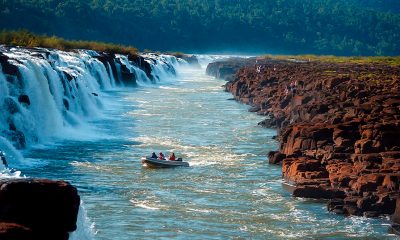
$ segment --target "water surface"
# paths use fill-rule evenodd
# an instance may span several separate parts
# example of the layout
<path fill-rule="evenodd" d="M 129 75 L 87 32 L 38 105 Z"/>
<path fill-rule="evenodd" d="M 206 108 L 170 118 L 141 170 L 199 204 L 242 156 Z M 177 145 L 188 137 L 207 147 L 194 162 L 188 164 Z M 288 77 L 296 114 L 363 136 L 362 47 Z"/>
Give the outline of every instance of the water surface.
<path fill-rule="evenodd" d="M 204 75 L 204 69 L 182 69 L 179 79 L 155 85 L 120 89 L 107 93 L 103 116 L 91 123 L 92 127 L 51 145 L 45 145 L 25 152 L 25 162 L 18 167 L 26 176 L 66 180 L 77 186 L 84 204 L 81 213 L 79 235 L 73 238 L 114 239 L 279 239 L 297 238 L 326 239 L 395 238 L 387 234 L 388 222 L 387 218 L 369 219 L 355 217 L 347 218 L 327 212 L 325 204 L 318 201 L 293 198 L 282 186 L 280 166 L 267 165 L 266 152 L 278 149 L 278 143 L 271 138 L 276 134 L 275 130 L 262 128 L 256 124 L 264 118 L 247 111 L 248 106 L 229 100 L 232 96 L 222 90 L 223 82 Z M 140 157 L 153 151 L 167 153 L 174 151 L 178 157 L 182 157 L 192 165 L 188 168 L 154 170 L 143 168 L 140 163 Z"/>

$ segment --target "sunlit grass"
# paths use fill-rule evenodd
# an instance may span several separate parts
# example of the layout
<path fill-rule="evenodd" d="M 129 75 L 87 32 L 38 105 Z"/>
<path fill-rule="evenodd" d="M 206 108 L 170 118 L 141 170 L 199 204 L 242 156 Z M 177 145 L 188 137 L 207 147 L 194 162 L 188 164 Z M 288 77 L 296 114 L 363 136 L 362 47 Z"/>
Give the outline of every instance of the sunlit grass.
<path fill-rule="evenodd" d="M 296 60 L 313 62 L 314 61 L 326 62 L 339 63 L 356 63 L 360 64 L 371 63 L 377 63 L 386 64 L 394 66 L 400 66 L 400 56 L 367 56 L 363 57 L 355 56 L 345 57 L 341 56 L 325 55 L 317 56 L 319 55 L 265 55 L 262 57 L 266 59 L 285 60 Z"/>
<path fill-rule="evenodd" d="M 94 50 L 100 52 L 104 52 L 118 54 L 125 54 L 136 55 L 138 51 L 137 49 L 131 46 L 127 46 L 116 44 L 93 41 L 76 41 L 66 40 L 62 38 L 54 36 L 38 35 L 25 30 L 19 30 L 17 31 L 2 31 L 0 34 L 0 44 L 14 46 L 31 47 L 29 48 L 37 47 L 52 48 L 61 50 L 66 51 L 77 49 L 87 49 Z"/>

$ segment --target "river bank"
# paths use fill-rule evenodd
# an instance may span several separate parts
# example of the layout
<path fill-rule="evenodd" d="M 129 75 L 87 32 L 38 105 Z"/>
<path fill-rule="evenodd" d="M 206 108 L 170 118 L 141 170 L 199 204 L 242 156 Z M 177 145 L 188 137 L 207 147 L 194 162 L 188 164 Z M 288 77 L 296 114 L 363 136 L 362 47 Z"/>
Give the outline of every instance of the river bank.
<path fill-rule="evenodd" d="M 226 84 L 226 90 L 232 93 L 237 100 L 252 106 L 251 111 L 268 116 L 260 125 L 278 128 L 279 151 L 269 152 L 269 163 L 282 165 L 282 175 L 284 179 L 295 184 L 294 196 L 302 197 L 332 199 L 327 206 L 329 210 L 338 213 L 373 217 L 382 214 L 393 214 L 399 194 L 400 164 L 400 144 L 398 136 L 400 132 L 400 122 L 399 67 L 383 63 L 344 63 L 325 61 L 258 59 L 246 59 L 246 67 L 230 70 L 237 73 L 230 77 L 231 81 Z M 232 65 L 230 61 L 213 63 L 208 66 L 208 72 L 216 72 Z"/>

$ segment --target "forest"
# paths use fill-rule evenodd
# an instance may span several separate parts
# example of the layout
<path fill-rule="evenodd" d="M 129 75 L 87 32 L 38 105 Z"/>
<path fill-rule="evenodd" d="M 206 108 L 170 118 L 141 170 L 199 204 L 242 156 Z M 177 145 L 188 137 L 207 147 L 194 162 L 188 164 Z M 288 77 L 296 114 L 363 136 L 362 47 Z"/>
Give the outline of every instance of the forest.
<path fill-rule="evenodd" d="M 0 0 L 0 29 L 10 30 L 25 29 L 38 34 L 56 35 L 66 39 L 109 42 L 135 46 L 141 50 L 148 49 L 160 51 L 177 51 L 203 53 L 258 53 L 281 54 L 305 54 L 364 55 L 400 55 L 400 1 L 395 0 L 235 0 L 33 0 Z"/>

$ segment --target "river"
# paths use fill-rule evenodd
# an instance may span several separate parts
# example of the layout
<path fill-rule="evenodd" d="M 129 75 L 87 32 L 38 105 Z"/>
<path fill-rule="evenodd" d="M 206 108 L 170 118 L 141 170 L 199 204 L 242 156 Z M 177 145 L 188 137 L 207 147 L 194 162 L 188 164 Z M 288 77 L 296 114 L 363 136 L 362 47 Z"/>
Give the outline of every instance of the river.
<path fill-rule="evenodd" d="M 45 144 L 31 148 L 23 152 L 24 160 L 17 168 L 30 177 L 65 179 L 77 187 L 83 202 L 80 212 L 78 232 L 73 234 L 72 239 L 279 239 L 298 238 L 327 239 L 395 238 L 387 233 L 388 218 L 369 219 L 357 217 L 346 217 L 327 212 L 325 203 L 319 201 L 293 198 L 282 184 L 280 167 L 268 164 L 266 158 L 267 151 L 278 149 L 278 143 L 271 138 L 276 134 L 275 130 L 262 128 L 256 125 L 263 117 L 247 111 L 248 106 L 229 100 L 232 96 L 221 88 L 224 82 L 205 75 L 204 69 L 180 69 L 178 79 L 163 79 L 160 84 L 128 88 L 116 88 L 103 94 L 105 110 L 80 131 L 68 134 L 52 144 Z M 168 154 L 173 151 L 192 165 L 188 168 L 151 170 L 141 166 L 140 157 L 153 151 Z"/>

